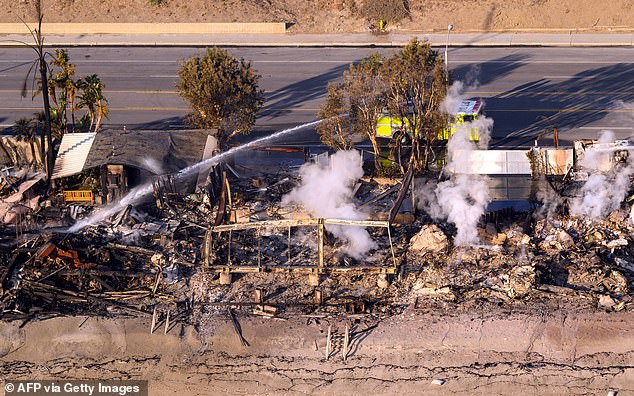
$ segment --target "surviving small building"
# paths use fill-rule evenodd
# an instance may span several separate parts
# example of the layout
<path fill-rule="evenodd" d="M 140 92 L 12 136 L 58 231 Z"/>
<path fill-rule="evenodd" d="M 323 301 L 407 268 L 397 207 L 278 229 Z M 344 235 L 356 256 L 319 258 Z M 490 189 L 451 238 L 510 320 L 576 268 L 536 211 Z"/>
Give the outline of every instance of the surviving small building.
<path fill-rule="evenodd" d="M 102 203 L 111 202 L 119 198 L 132 188 L 150 181 L 157 176 L 174 173 L 186 167 L 197 163 L 212 156 L 217 147 L 216 130 L 188 130 L 168 131 L 146 130 L 127 130 L 108 130 L 95 133 L 77 133 L 64 135 L 57 155 L 53 172 L 53 179 L 62 179 L 90 171 L 99 170 L 100 186 L 97 196 Z M 180 192 L 193 192 L 197 184 L 206 179 L 206 174 L 201 172 L 188 178 L 180 179 L 177 188 Z"/>

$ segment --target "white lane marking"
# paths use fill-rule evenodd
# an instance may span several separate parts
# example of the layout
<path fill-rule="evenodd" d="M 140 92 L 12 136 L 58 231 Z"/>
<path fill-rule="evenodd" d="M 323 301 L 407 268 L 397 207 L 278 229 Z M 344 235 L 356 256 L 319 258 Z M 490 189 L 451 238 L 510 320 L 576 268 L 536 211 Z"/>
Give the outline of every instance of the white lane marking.
<path fill-rule="evenodd" d="M 634 127 L 623 127 L 607 126 L 601 127 L 586 126 L 582 127 L 578 127 L 577 129 L 597 130 L 633 130 L 634 128 Z"/>
<path fill-rule="evenodd" d="M 153 78 L 178 78 L 178 75 L 151 75 L 148 77 Z"/>
<path fill-rule="evenodd" d="M 595 75 L 592 75 L 588 76 L 544 76 L 541 78 L 550 79 L 592 79 L 600 77 L 600 76 Z"/>

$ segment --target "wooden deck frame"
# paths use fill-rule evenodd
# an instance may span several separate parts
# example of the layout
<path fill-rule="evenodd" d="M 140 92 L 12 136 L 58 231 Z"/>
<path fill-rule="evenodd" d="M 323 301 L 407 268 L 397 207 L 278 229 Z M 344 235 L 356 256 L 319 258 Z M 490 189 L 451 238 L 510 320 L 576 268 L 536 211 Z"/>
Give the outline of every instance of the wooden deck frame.
<path fill-rule="evenodd" d="M 203 245 L 204 264 L 206 269 L 213 272 L 237 273 L 284 272 L 296 272 L 312 274 L 367 272 L 390 274 L 396 274 L 397 262 L 391 236 L 390 223 L 386 221 L 354 220 L 319 218 L 312 219 L 288 219 L 219 225 L 208 229 Z M 338 267 L 325 266 L 324 259 L 324 228 L 327 225 L 370 227 L 387 228 L 388 237 L 392 259 L 392 266 L 387 267 L 373 266 Z M 317 227 L 317 237 L 318 249 L 316 266 L 291 266 L 291 227 Z M 288 228 L 287 266 L 270 266 L 262 265 L 261 246 L 261 230 L 267 228 Z M 256 230 L 257 248 L 257 266 L 231 265 L 231 245 L 233 232 L 245 230 Z M 210 259 L 213 246 L 213 236 L 224 232 L 229 232 L 229 239 L 227 245 L 227 265 L 211 265 Z"/>

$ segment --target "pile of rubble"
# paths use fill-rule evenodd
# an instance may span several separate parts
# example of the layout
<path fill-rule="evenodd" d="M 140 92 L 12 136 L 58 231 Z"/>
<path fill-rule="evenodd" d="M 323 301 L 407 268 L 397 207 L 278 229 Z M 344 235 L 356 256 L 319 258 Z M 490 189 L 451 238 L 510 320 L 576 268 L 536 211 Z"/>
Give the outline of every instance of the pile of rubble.
<path fill-rule="evenodd" d="M 613 212 L 607 219 L 595 221 L 569 216 L 530 222 L 530 216 L 523 218 L 529 221 L 520 226 L 517 217 L 498 224 L 489 223 L 479 231 L 483 245 L 451 248 L 447 235 L 450 230 L 443 231 L 438 225 L 426 225 L 411 239 L 408 251 L 408 281 L 414 298 L 419 298 L 419 305 L 425 301 L 441 300 L 456 304 L 471 301 L 484 301 L 496 303 L 517 303 L 524 304 L 528 301 L 557 300 L 568 300 L 572 305 L 621 311 L 631 303 L 630 289 L 634 276 L 632 241 L 634 237 L 634 228 L 626 211 L 620 209 Z"/>
<path fill-rule="evenodd" d="M 627 211 L 620 209 L 601 222 L 568 216 L 534 221 L 531 212 L 484 218 L 478 232 L 482 245 L 453 247 L 452 240 L 456 230 L 450 224 L 435 223 L 421 214 L 416 221 L 405 200 L 390 229 L 367 227 L 377 246 L 363 259 L 354 259 L 341 252 L 341 241 L 324 230 L 325 249 L 317 248 L 318 230 L 307 227 L 299 229 L 268 227 L 210 236 L 216 224 L 249 224 L 306 219 L 308 215 L 280 205 L 282 198 L 298 183 L 295 174 L 287 169 L 269 173 L 237 166 L 224 186 L 224 196 L 210 191 L 182 196 L 164 185 L 155 185 L 154 201 L 136 207 L 128 206 L 101 223 L 87 226 L 75 234 L 49 227 L 67 224 L 69 216 L 79 219 L 90 214 L 90 208 L 62 208 L 54 221 L 54 205 L 41 213 L 42 219 L 32 234 L 24 233 L 1 252 L 5 265 L 0 273 L 3 292 L 0 303 L 3 318 L 26 318 L 51 314 L 148 315 L 163 307 L 195 323 L 204 323 L 208 317 L 235 308 L 267 316 L 299 314 L 317 317 L 328 315 L 392 315 L 412 305 L 421 309 L 467 309 L 485 304 L 520 305 L 538 301 L 565 302 L 581 308 L 616 310 L 627 309 L 631 302 L 630 286 L 634 276 L 633 226 Z M 355 203 L 373 220 L 387 220 L 400 185 L 397 179 L 363 178 L 354 189 Z M 314 266 L 318 254 L 322 254 L 325 265 L 341 267 L 339 274 L 320 271 L 294 272 L 294 268 Z M 241 266 L 245 271 L 232 272 L 233 280 L 226 282 L 227 272 Z"/>
<path fill-rule="evenodd" d="M 152 214 L 145 213 L 128 206 L 104 223 L 88 226 L 78 233 L 68 233 L 63 230 L 39 232 L 33 236 L 25 235 L 20 238 L 17 247 L 11 250 L 7 264 L 2 273 L 2 290 L 1 306 L 4 317 L 28 317 L 42 313 L 51 314 L 75 314 L 86 313 L 103 315 L 127 313 L 141 315 L 150 313 L 150 308 L 159 305 L 185 305 L 188 295 L 184 280 L 193 274 L 195 264 L 200 261 L 200 246 L 206 229 L 190 219 L 198 220 L 207 215 L 199 211 L 199 203 L 182 198 L 172 198 L 161 211 L 152 206 L 146 206 Z"/>

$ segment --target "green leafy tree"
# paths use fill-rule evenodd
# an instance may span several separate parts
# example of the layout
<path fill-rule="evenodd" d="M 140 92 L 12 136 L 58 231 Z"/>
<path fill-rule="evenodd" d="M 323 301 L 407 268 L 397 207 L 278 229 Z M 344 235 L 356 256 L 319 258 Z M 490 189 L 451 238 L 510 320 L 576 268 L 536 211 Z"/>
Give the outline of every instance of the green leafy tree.
<path fill-rule="evenodd" d="M 210 48 L 201 56 L 196 56 L 181 62 L 181 68 L 179 72 L 180 79 L 176 85 L 179 95 L 189 102 L 192 109 L 189 120 L 196 126 L 202 128 L 217 128 L 219 132 L 218 136 L 220 144 L 224 147 L 236 134 L 248 134 L 255 123 L 257 113 L 264 104 L 264 92 L 258 88 L 259 76 L 252 68 L 249 62 L 235 58 L 225 50 L 216 48 Z"/>
<path fill-rule="evenodd" d="M 329 83 L 327 97 L 325 102 L 318 114 L 318 118 L 323 121 L 316 126 L 317 131 L 320 136 L 322 143 L 337 150 L 347 150 L 353 148 L 355 138 L 348 115 L 349 109 L 347 102 L 346 92 L 342 83 Z"/>
<path fill-rule="evenodd" d="M 414 39 L 400 51 L 387 60 L 384 65 L 388 88 L 388 106 L 391 114 L 403 119 L 408 119 L 407 128 L 402 130 L 394 141 L 398 145 L 402 143 L 404 137 L 411 138 L 412 149 L 410 159 L 417 169 L 425 169 L 428 163 L 432 146 L 442 128 L 446 126 L 447 120 L 446 116 L 439 107 L 447 92 L 447 79 L 443 60 L 428 42 L 420 42 Z"/>
<path fill-rule="evenodd" d="M 50 64 L 59 70 L 55 73 L 51 70 L 48 84 L 49 94 L 56 107 L 57 118 L 61 135 L 69 130 L 68 117 L 68 109 L 70 109 L 71 115 L 71 119 L 70 130 L 73 130 L 75 122 L 74 109 L 75 111 L 75 101 L 77 89 L 77 84 L 73 78 L 76 72 L 76 65 L 70 62 L 69 56 L 67 51 L 63 49 L 57 49 L 55 55 Z"/>
<path fill-rule="evenodd" d="M 378 161 L 380 150 L 376 137 L 377 122 L 386 104 L 386 94 L 387 88 L 383 71 L 383 65 L 384 59 L 377 53 L 363 59 L 357 65 L 351 64 L 344 73 L 342 82 L 329 85 L 326 101 L 320 110 L 318 117 L 324 121 L 316 127 L 323 143 L 337 149 L 346 149 L 353 146 L 353 141 L 367 138 L 371 142 L 375 156 L 375 166 L 379 165 Z"/>

